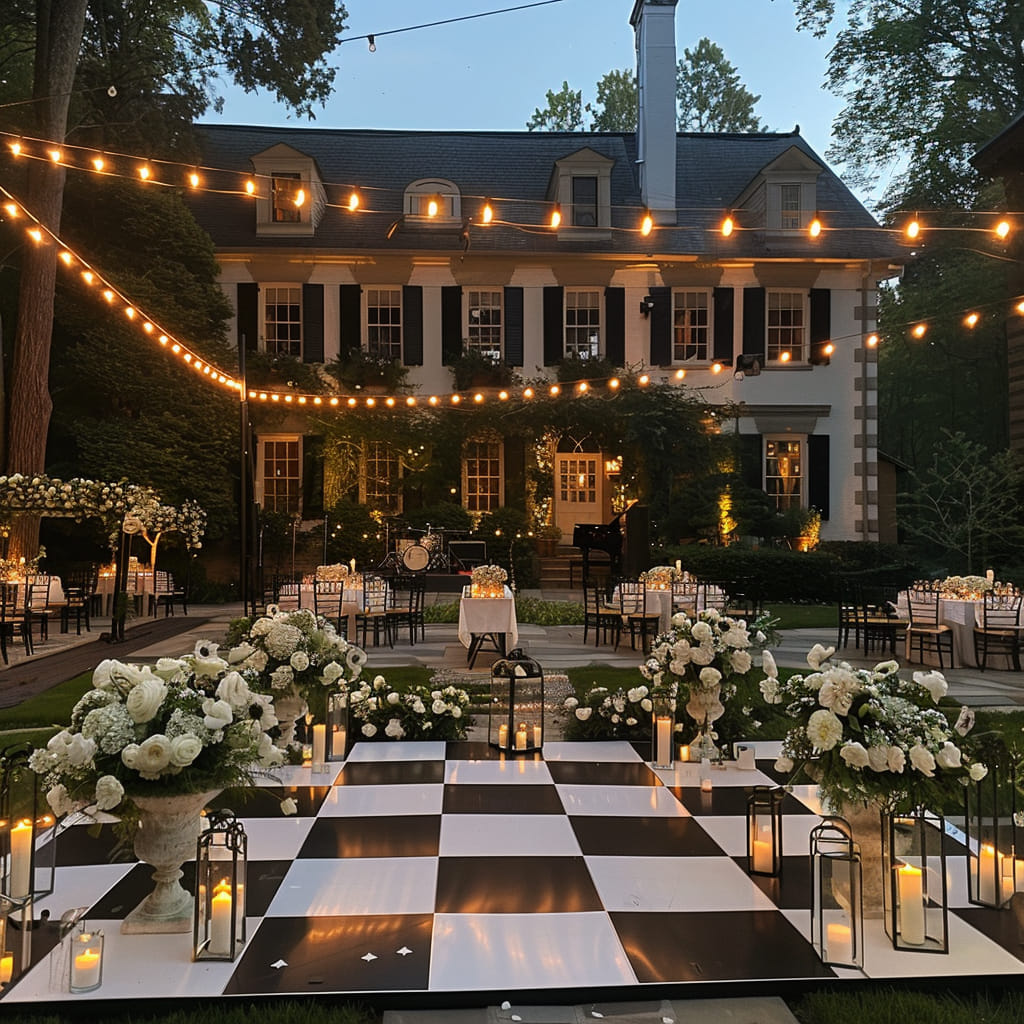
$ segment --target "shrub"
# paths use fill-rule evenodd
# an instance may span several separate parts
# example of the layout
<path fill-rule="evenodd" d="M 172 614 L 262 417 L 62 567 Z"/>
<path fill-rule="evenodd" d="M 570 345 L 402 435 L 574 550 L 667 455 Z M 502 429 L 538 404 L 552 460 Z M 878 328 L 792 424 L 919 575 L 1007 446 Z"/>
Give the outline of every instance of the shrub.
<path fill-rule="evenodd" d="M 409 370 L 400 361 L 366 351 L 360 348 L 352 348 L 326 366 L 326 372 L 336 379 L 344 389 L 353 390 L 376 386 L 392 390 L 405 386 Z"/>

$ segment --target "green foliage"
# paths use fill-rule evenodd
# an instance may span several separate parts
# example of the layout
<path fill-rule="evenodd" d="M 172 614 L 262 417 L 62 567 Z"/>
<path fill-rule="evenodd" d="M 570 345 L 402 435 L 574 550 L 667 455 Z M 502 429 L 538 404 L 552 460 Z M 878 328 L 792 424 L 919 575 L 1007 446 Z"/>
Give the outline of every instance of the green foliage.
<path fill-rule="evenodd" d="M 567 81 L 563 81 L 561 89 L 557 92 L 550 90 L 546 92 L 547 106 L 542 109 L 537 107 L 526 125 L 528 130 L 557 131 L 578 131 L 583 129 L 582 92 L 570 89 Z"/>
<path fill-rule="evenodd" d="M 633 69 L 611 70 L 599 80 L 596 87 L 597 99 L 596 105 L 586 104 L 585 110 L 594 115 L 590 130 L 602 132 L 632 132 L 636 130 L 637 114 L 637 92 L 636 77 Z"/>
<path fill-rule="evenodd" d="M 461 505 L 450 502 L 441 502 L 424 506 L 404 514 L 403 520 L 413 529 L 425 530 L 429 527 L 436 530 L 447 530 L 457 532 L 470 532 L 473 527 L 473 519 L 470 513 Z"/>
<path fill-rule="evenodd" d="M 508 365 L 481 352 L 466 348 L 450 366 L 455 390 L 464 390 L 474 387 L 507 387 L 513 381 L 513 371 Z"/>
<path fill-rule="evenodd" d="M 252 1002 L 239 1001 L 226 1003 L 222 998 L 211 1002 L 196 999 L 174 1008 L 145 1009 L 136 1004 L 125 1008 L 116 1007 L 103 1013 L 104 1024 L 378 1024 L 380 1016 L 376 1010 L 357 1004 L 335 1004 L 313 999 L 288 999 Z M 69 1015 L 40 1015 L 30 1010 L 18 1010 L 12 1007 L 5 1014 L 5 1024 L 66 1024 Z"/>
<path fill-rule="evenodd" d="M 405 386 L 409 371 L 400 360 L 391 359 L 359 348 L 352 348 L 337 357 L 325 367 L 326 372 L 336 379 L 344 390 L 352 391 L 368 387 L 382 387 L 390 391 L 398 390 Z"/>
<path fill-rule="evenodd" d="M 528 535 L 530 527 L 527 515 L 524 510 L 508 506 L 504 506 L 482 516 L 478 523 L 475 535 L 486 542 L 490 563 L 502 566 L 509 575 L 509 587 L 530 588 L 539 584 L 539 565 L 532 540 Z"/>
<path fill-rule="evenodd" d="M 765 130 L 753 109 L 761 96 L 749 92 L 740 80 L 737 70 L 726 58 L 722 48 L 705 37 L 700 39 L 693 49 L 685 49 L 683 58 L 678 62 L 677 75 L 678 128 L 682 131 L 713 132 L 752 132 Z"/>
<path fill-rule="evenodd" d="M 519 596 L 516 600 L 517 622 L 548 626 L 582 625 L 584 620 L 584 607 L 579 602 L 567 601 L 547 601 L 535 598 Z"/>
<path fill-rule="evenodd" d="M 265 388 L 287 393 L 289 389 L 302 393 L 325 394 L 327 388 L 316 364 L 305 363 L 299 358 L 282 353 L 274 353 L 261 350 L 246 352 L 246 383 L 251 388 Z"/>
<path fill-rule="evenodd" d="M 383 532 L 379 524 L 371 517 L 369 509 L 364 505 L 353 501 L 345 500 L 336 504 L 327 511 L 329 531 L 327 546 L 327 564 L 342 562 L 348 563 L 352 558 L 356 559 L 359 567 L 376 565 L 384 556 Z"/>
<path fill-rule="evenodd" d="M 854 990 L 813 992 L 800 997 L 789 1005 L 801 1024 L 903 1024 L 909 1021 L 940 1021 L 945 1024 L 1015 1024 L 1024 1018 L 1024 994 L 1016 990 L 1003 988 L 978 992 L 975 987 L 963 994 L 933 990 L 921 992 L 900 988 L 883 987 L 866 989 L 859 987 Z"/>
<path fill-rule="evenodd" d="M 561 359 L 556 367 L 557 381 L 565 383 L 573 383 L 581 381 L 605 381 L 618 375 L 619 369 L 612 362 L 605 358 L 582 358 L 576 354 Z"/>

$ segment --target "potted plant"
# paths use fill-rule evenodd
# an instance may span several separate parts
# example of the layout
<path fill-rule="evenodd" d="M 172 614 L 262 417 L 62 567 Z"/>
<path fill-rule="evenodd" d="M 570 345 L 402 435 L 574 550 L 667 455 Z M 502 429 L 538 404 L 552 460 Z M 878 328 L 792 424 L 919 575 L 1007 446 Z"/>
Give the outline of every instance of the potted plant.
<path fill-rule="evenodd" d="M 544 524 L 535 531 L 538 553 L 541 557 L 552 557 L 556 555 L 558 543 L 562 536 L 561 528 L 553 524 Z"/>
<path fill-rule="evenodd" d="M 486 353 L 464 348 L 461 354 L 450 366 L 455 389 L 464 390 L 475 387 L 505 387 L 512 383 L 512 369 L 500 360 Z"/>
<path fill-rule="evenodd" d="M 409 368 L 402 365 L 401 360 L 396 360 L 358 348 L 353 348 L 339 356 L 325 368 L 344 389 L 351 391 L 369 388 L 380 388 L 386 390 L 395 390 L 405 386 Z"/>

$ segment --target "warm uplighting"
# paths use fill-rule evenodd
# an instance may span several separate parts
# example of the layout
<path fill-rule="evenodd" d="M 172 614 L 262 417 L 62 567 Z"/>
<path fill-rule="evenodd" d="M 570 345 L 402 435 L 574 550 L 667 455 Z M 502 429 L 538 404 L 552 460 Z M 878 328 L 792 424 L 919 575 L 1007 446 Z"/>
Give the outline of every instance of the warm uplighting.
<path fill-rule="evenodd" d="M 367 397 L 365 403 L 367 408 L 374 408 L 376 405 L 376 399 L 373 397 Z"/>
<path fill-rule="evenodd" d="M 1016 312 L 1020 315 L 1024 315 L 1024 299 L 1016 304 L 1015 308 Z"/>
<path fill-rule="evenodd" d="M 927 324 L 921 323 L 914 326 L 911 332 L 912 336 L 918 339 L 922 338 L 927 333 Z"/>
<path fill-rule="evenodd" d="M 650 213 L 646 213 L 643 218 L 641 224 L 641 234 L 645 237 L 649 236 L 653 228 L 653 219 Z"/>
<path fill-rule="evenodd" d="M 473 395 L 473 401 L 478 404 L 484 402 L 484 395 L 478 392 Z"/>
<path fill-rule="evenodd" d="M 415 396 L 406 396 L 405 402 L 408 407 L 413 408 L 416 404 L 416 400 Z"/>
<path fill-rule="evenodd" d="M 550 221 L 550 227 L 554 228 L 558 228 L 561 222 L 561 215 L 559 207 L 555 207 L 551 212 Z"/>
<path fill-rule="evenodd" d="M 124 312 L 127 318 L 131 320 L 135 318 L 136 314 L 135 309 L 129 306 L 125 308 Z"/>
<path fill-rule="evenodd" d="M 823 225 L 818 217 L 814 217 L 811 221 L 808 227 L 808 233 L 811 238 L 815 238 L 819 237 L 823 229 Z"/>
<path fill-rule="evenodd" d="M 95 276 L 90 270 L 84 270 L 81 275 L 86 284 L 90 285 L 94 284 Z"/>
<path fill-rule="evenodd" d="M 726 215 L 721 224 L 721 233 L 723 237 L 729 237 L 734 232 L 735 224 L 733 217 L 730 215 Z"/>
<path fill-rule="evenodd" d="M 970 312 L 964 319 L 964 325 L 972 330 L 980 321 L 980 315 L 975 312 Z"/>
<path fill-rule="evenodd" d="M 437 396 L 433 395 L 429 397 L 428 402 L 431 406 L 436 406 L 439 400 Z"/>
<path fill-rule="evenodd" d="M 37 228 L 31 228 L 28 232 L 29 236 L 38 244 L 42 242 L 43 238 L 43 232 Z"/>
<path fill-rule="evenodd" d="M 577 386 L 577 390 L 582 394 L 587 392 L 589 389 L 589 384 L 585 381 L 581 381 Z"/>
<path fill-rule="evenodd" d="M 503 390 L 498 393 L 498 397 L 500 401 L 507 401 L 509 397 L 508 391 Z"/>
<path fill-rule="evenodd" d="M 142 324 L 143 330 L 147 333 L 151 333 L 154 329 L 154 325 L 150 322 L 147 321 Z"/>
<path fill-rule="evenodd" d="M 14 142 L 10 144 L 11 153 L 16 157 L 20 155 L 22 148 L 19 142 Z"/>
<path fill-rule="evenodd" d="M 1006 219 L 999 221 L 994 230 L 997 237 L 1002 240 L 1006 239 L 1010 233 L 1011 227 L 1010 223 Z"/>
<path fill-rule="evenodd" d="M 112 303 L 115 297 L 114 292 L 109 289 L 105 289 L 102 293 L 103 298 L 109 303 Z"/>

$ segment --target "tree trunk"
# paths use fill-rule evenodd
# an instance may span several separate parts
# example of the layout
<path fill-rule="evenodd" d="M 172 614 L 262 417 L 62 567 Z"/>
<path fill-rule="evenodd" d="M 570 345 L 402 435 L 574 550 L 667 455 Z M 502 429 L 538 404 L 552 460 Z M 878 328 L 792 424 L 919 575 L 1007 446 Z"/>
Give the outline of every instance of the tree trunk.
<path fill-rule="evenodd" d="M 52 407 L 48 385 L 56 276 L 56 248 L 45 242 L 39 245 L 26 242 L 19 293 L 18 320 L 14 340 L 7 408 L 6 472 L 31 475 L 45 470 L 46 443 Z M 87 0 L 37 0 L 34 93 L 35 124 L 40 138 L 60 145 L 66 133 L 69 104 L 82 38 Z M 26 207 L 50 232 L 59 233 L 65 176 L 64 168 L 56 163 L 33 161 L 29 168 Z M 38 551 L 39 517 L 20 515 L 13 525 L 8 555 L 31 557 Z"/>

